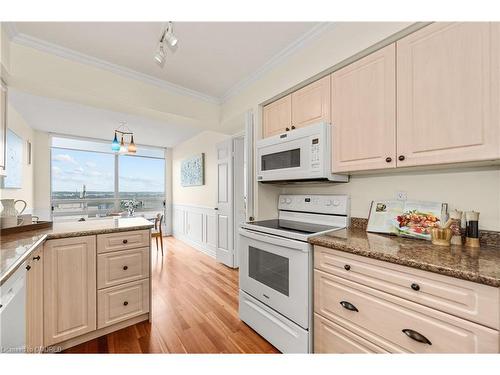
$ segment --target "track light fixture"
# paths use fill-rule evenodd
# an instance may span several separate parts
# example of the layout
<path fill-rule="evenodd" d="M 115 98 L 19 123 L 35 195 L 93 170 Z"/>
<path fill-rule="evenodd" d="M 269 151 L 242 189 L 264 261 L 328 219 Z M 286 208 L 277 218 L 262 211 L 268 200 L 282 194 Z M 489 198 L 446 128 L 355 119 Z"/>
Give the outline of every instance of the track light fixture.
<path fill-rule="evenodd" d="M 173 23 L 170 21 L 165 29 L 161 35 L 154 57 L 155 62 L 162 67 L 164 66 L 166 59 L 166 47 L 175 48 L 178 42 L 178 38 L 174 35 L 173 30 Z"/>

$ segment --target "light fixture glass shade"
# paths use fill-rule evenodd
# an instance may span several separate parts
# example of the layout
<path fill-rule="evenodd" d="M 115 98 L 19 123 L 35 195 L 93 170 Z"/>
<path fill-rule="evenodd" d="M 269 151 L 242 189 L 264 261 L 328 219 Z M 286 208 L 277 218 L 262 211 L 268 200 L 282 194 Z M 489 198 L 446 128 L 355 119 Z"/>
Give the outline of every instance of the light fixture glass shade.
<path fill-rule="evenodd" d="M 121 138 L 121 139 L 119 152 L 121 153 L 125 153 L 126 151 L 126 149 L 124 141 L 123 134 Z"/>
<path fill-rule="evenodd" d="M 170 31 L 168 31 L 165 35 L 165 36 L 166 41 L 171 45 L 169 46 L 174 47 L 177 45 L 178 41 L 177 37 Z"/>
<path fill-rule="evenodd" d="M 113 141 L 112 142 L 112 151 L 117 152 L 120 150 L 120 145 L 118 141 L 116 132 L 115 132 Z"/>
<path fill-rule="evenodd" d="M 137 146 L 135 145 L 133 135 L 131 137 L 131 141 L 129 145 L 128 146 L 128 152 L 131 153 L 136 153 L 137 149 Z"/>

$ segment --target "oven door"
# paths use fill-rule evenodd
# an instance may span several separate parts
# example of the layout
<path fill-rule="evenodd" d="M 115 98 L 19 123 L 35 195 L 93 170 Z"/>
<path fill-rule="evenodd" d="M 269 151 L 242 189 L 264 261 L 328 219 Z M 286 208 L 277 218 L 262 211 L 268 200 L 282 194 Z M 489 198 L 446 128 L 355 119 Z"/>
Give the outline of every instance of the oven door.
<path fill-rule="evenodd" d="M 240 259 L 240 288 L 247 293 L 291 320 L 305 329 L 309 329 L 309 315 L 310 271 L 311 253 L 309 244 L 276 236 L 240 229 L 239 253 Z"/>

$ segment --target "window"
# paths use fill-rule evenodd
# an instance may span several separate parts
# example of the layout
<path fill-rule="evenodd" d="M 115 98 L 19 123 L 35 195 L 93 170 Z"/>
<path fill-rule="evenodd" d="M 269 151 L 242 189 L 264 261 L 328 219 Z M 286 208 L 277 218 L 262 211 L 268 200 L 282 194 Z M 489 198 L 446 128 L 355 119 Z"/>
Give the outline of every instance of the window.
<path fill-rule="evenodd" d="M 109 143 L 104 142 L 62 137 L 52 137 L 51 168 L 52 172 L 51 185 L 52 210 L 54 220 L 76 220 L 81 218 L 104 217 L 112 213 L 125 211 L 125 201 L 135 199 L 138 204 L 136 212 L 147 217 L 152 217 L 164 210 L 165 188 L 165 162 L 163 149 L 141 146 L 138 155 L 119 155 L 111 152 Z"/>

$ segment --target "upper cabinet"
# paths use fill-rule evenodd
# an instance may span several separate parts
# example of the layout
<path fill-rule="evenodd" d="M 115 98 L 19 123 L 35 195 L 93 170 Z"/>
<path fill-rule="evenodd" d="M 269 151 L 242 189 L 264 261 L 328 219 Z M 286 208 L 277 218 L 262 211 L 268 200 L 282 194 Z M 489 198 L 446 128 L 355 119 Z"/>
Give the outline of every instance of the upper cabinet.
<path fill-rule="evenodd" d="M 271 103 L 263 108 L 263 119 L 262 138 L 270 137 L 271 136 L 282 133 L 291 129 L 291 95 L 289 95 L 272 103 Z"/>
<path fill-rule="evenodd" d="M 331 74 L 332 96 L 331 104 L 333 129 L 332 134 L 332 166 L 333 172 L 341 172 L 387 168 L 396 167 L 396 81 L 395 44 L 391 44 Z"/>
<path fill-rule="evenodd" d="M 325 77 L 312 83 L 305 87 L 263 107 L 263 117 L 262 138 L 264 138 L 279 134 L 315 123 L 322 122 L 330 122 L 330 77 Z"/>
<path fill-rule="evenodd" d="M 495 23 L 434 23 L 402 39 L 397 42 L 397 142 L 398 166 L 408 166 L 486 160 L 500 157 L 499 133 L 500 31 L 499 25 Z"/>
<path fill-rule="evenodd" d="M 291 94 L 292 107 L 292 129 L 306 126 L 314 123 L 331 121 L 330 114 L 330 78 L 327 76 L 306 86 L 303 88 L 296 91 Z"/>

